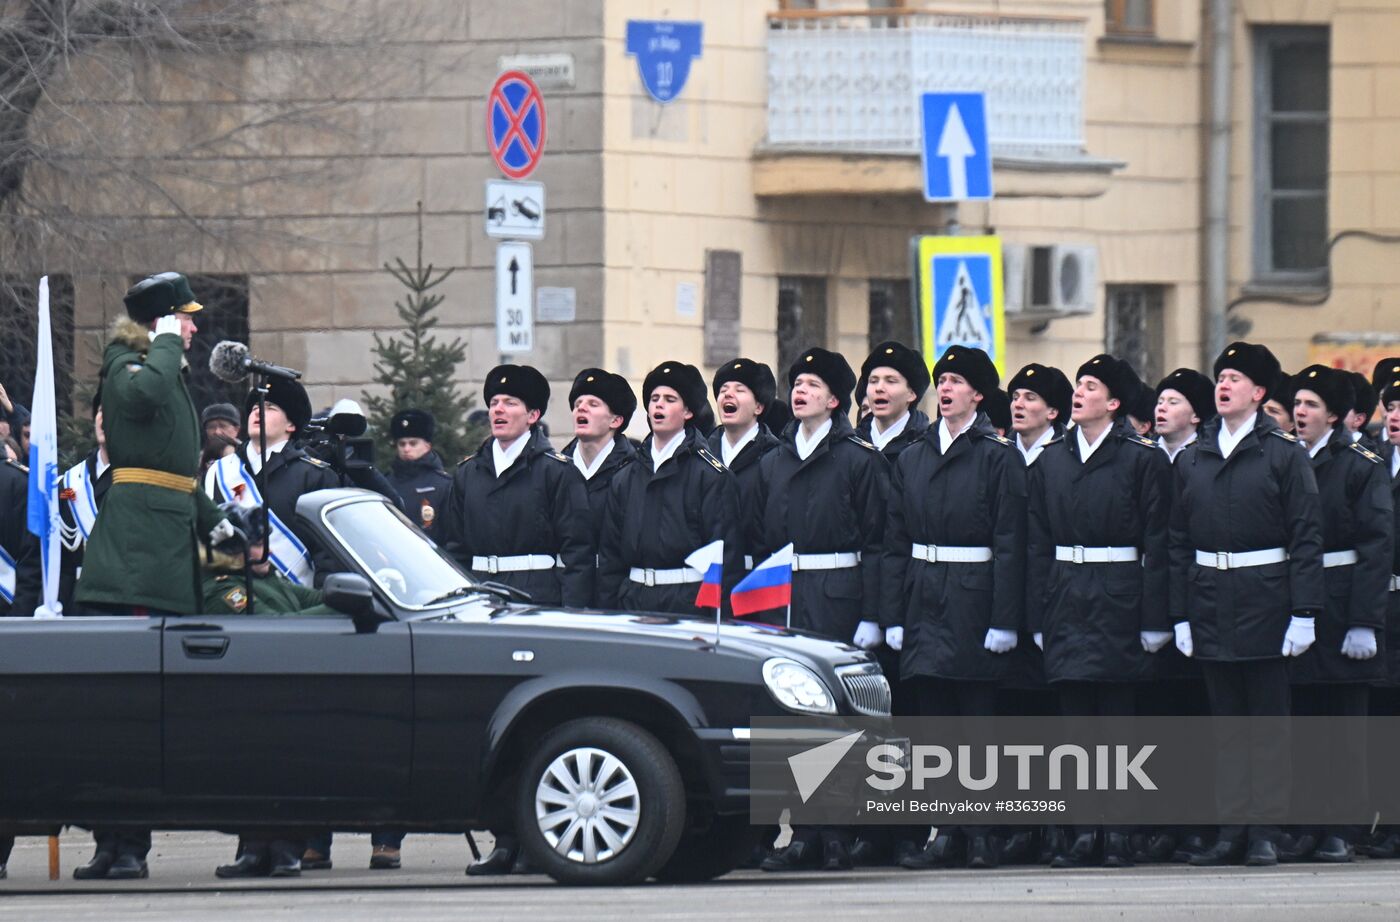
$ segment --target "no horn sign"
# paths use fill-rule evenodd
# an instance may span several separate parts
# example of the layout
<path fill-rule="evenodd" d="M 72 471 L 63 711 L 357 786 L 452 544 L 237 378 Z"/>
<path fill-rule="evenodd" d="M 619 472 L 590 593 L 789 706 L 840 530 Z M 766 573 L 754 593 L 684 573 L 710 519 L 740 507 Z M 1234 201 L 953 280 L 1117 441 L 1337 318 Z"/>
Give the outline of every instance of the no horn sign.
<path fill-rule="evenodd" d="M 544 101 L 538 87 L 528 75 L 519 71 L 508 71 L 500 75 L 488 96 L 487 111 L 487 138 L 490 154 L 501 172 L 510 179 L 523 179 L 535 169 L 543 155 L 546 137 L 546 117 Z"/>

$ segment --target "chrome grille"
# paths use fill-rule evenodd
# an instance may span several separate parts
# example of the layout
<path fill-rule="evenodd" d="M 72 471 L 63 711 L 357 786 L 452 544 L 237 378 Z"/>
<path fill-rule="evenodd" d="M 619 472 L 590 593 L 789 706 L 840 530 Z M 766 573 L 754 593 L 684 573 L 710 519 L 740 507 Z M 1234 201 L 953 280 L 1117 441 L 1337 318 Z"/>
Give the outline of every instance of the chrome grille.
<path fill-rule="evenodd" d="M 868 663 L 842 667 L 837 669 L 846 697 L 854 709 L 859 713 L 872 716 L 889 716 L 891 712 L 891 695 L 890 686 L 876 664 Z"/>

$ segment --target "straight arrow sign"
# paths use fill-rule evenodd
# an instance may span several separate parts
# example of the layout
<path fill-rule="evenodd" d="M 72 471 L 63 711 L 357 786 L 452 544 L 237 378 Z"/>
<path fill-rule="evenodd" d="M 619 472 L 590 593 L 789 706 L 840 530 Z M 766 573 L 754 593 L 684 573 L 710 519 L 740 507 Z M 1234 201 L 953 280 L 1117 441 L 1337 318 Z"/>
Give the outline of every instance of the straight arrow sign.
<path fill-rule="evenodd" d="M 967 179 L 967 160 L 976 153 L 957 104 L 948 107 L 948 113 L 940 135 L 937 151 L 938 156 L 947 160 L 950 195 L 953 199 L 962 200 L 968 198 Z"/>
<path fill-rule="evenodd" d="M 988 135 L 988 126 L 984 95 L 980 93 L 924 93 L 921 98 L 921 120 L 925 199 L 933 203 L 992 199 L 992 163 Z"/>
<path fill-rule="evenodd" d="M 498 350 L 502 355 L 532 352 L 534 319 L 533 310 L 533 258 L 530 244 L 516 241 L 498 243 L 496 258 L 496 319 Z"/>

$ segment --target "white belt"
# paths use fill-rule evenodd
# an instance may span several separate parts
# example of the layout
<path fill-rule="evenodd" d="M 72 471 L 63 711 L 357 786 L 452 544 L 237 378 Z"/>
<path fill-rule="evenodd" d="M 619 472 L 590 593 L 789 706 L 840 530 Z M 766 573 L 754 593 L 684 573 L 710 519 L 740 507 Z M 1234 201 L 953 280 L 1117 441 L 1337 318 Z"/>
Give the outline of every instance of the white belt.
<path fill-rule="evenodd" d="M 668 569 L 653 569 L 632 567 L 629 572 L 629 579 L 634 582 L 648 586 L 667 585 L 677 585 L 702 582 L 703 576 L 697 569 L 686 567 Z"/>
<path fill-rule="evenodd" d="M 1393 592 L 1400 591 L 1400 574 L 1390 576 L 1390 581 L 1389 590 Z"/>
<path fill-rule="evenodd" d="M 1288 552 L 1280 547 L 1244 552 L 1216 552 L 1199 550 L 1195 552 L 1197 565 L 1222 570 L 1226 570 L 1253 567 L 1284 562 L 1288 559 Z"/>
<path fill-rule="evenodd" d="M 1139 548 L 1122 546 L 1112 547 L 1055 546 L 1055 560 L 1077 564 L 1094 563 L 1133 562 L 1139 560 Z"/>
<path fill-rule="evenodd" d="M 754 558 L 750 555 L 745 555 L 743 559 L 743 564 L 746 571 L 751 571 L 754 567 Z"/>
<path fill-rule="evenodd" d="M 993 550 L 989 547 L 963 547 L 930 545 L 915 543 L 911 547 L 911 556 L 916 559 L 931 563 L 981 563 L 990 562 L 993 558 Z"/>
<path fill-rule="evenodd" d="M 541 554 L 526 554 L 524 555 L 498 556 L 472 556 L 471 570 L 491 574 L 507 572 L 540 571 L 552 569 L 563 564 L 558 557 Z"/>
<path fill-rule="evenodd" d="M 861 552 L 839 552 L 826 554 L 794 554 L 791 568 L 793 572 L 812 570 L 830 570 L 850 568 L 857 566 L 861 560 Z"/>
<path fill-rule="evenodd" d="M 1323 556 L 1323 564 L 1324 568 L 1329 568 L 1353 565 L 1357 564 L 1359 560 L 1358 553 L 1354 550 L 1341 550 L 1343 551 L 1326 552 Z"/>

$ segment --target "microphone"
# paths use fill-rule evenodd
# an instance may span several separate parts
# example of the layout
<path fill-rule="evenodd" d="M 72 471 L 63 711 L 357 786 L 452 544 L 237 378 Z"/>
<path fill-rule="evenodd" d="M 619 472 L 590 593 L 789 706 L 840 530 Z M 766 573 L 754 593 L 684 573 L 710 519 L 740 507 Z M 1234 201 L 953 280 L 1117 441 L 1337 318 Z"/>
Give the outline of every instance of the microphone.
<path fill-rule="evenodd" d="M 220 380 L 230 383 L 236 383 L 245 380 L 252 373 L 289 380 L 298 380 L 301 376 L 301 372 L 292 369 L 263 362 L 252 357 L 247 346 L 236 341 L 221 341 L 212 349 L 209 363 L 210 371 Z"/>

